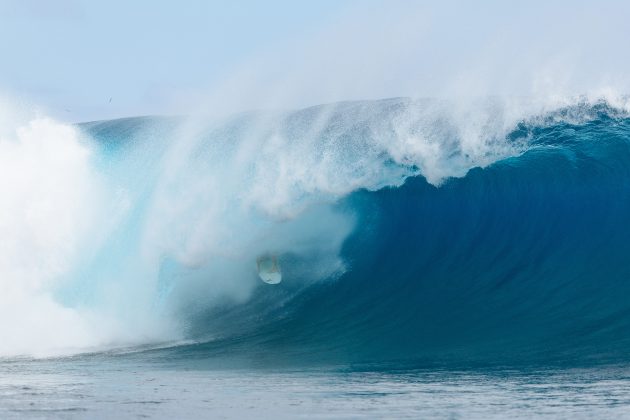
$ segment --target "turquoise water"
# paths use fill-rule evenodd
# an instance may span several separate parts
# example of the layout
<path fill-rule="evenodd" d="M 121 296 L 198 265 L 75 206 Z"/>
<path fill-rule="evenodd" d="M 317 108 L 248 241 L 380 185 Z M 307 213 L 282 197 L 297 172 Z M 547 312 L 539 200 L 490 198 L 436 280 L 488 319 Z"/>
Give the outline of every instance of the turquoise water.
<path fill-rule="evenodd" d="M 397 98 L 379 101 L 347 102 L 287 112 L 243 114 L 215 124 L 187 125 L 172 119 L 147 118 L 99 122 L 81 126 L 97 146 L 97 156 L 108 179 L 134 193 L 129 200 L 135 204 L 93 262 L 70 276 L 73 280 L 58 292 L 72 306 L 98 307 L 103 287 L 115 284 L 123 295 L 105 308 L 134 317 L 167 318 L 191 345 L 174 348 L 171 357 L 202 359 L 226 353 L 242 356 L 278 354 L 282 362 L 299 365 L 423 359 L 455 364 L 459 360 L 508 365 L 524 363 L 564 365 L 570 368 L 592 363 L 624 363 L 630 360 L 630 268 L 630 119 L 626 111 L 602 101 L 577 103 L 510 120 L 501 104 L 483 103 L 459 121 L 448 103 Z M 283 271 L 283 283 L 272 287 L 261 282 L 255 272 L 257 256 L 275 254 Z M 158 251 L 161 258 L 151 261 L 138 257 Z M 143 313 L 136 302 L 151 303 Z"/>

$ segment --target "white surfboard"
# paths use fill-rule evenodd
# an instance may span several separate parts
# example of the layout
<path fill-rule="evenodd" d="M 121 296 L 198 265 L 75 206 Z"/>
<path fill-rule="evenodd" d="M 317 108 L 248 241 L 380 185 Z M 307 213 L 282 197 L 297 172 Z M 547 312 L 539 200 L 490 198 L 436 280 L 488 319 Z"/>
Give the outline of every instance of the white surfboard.
<path fill-rule="evenodd" d="M 280 266 L 275 256 L 262 256 L 257 258 L 257 270 L 258 274 L 262 281 L 269 284 L 276 284 L 280 283 L 282 279 L 282 275 L 281 271 Z"/>

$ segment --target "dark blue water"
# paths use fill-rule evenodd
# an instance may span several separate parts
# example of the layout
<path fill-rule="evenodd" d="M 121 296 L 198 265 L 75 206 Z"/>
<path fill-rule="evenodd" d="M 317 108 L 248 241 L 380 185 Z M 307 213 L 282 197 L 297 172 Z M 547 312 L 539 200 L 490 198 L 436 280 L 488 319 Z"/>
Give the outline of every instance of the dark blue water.
<path fill-rule="evenodd" d="M 337 201 L 336 209 L 358 215 L 356 226 L 343 244 L 341 255 L 349 268 L 341 277 L 304 288 L 289 283 L 277 288 L 258 288 L 247 303 L 203 311 L 190 320 L 188 336 L 202 343 L 166 351 L 169 356 L 202 359 L 228 353 L 256 364 L 289 364 L 381 362 L 391 361 L 414 366 L 452 363 L 573 366 L 626 362 L 630 353 L 630 240 L 630 120 L 603 106 L 589 108 L 590 118 L 581 122 L 521 123 L 510 135 L 510 142 L 527 141 L 525 153 L 497 161 L 488 167 L 472 169 L 465 177 L 450 179 L 436 188 L 419 175 L 407 179 L 401 187 L 386 187 L 375 191 L 359 190 Z M 218 339 L 203 341 L 209 327 Z"/>

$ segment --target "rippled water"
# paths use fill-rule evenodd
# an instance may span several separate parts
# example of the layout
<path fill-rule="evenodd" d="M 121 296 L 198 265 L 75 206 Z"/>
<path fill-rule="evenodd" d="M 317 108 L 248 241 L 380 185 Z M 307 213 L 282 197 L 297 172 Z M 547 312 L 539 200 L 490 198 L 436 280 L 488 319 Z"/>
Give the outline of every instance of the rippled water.
<path fill-rule="evenodd" d="M 0 364 L 0 418 L 48 418 L 61 419 L 84 418 L 254 418 L 347 418 L 370 417 L 421 418 L 527 418 L 531 417 L 564 418 L 630 418 L 630 369 L 617 367 L 559 370 L 509 370 L 475 371 L 411 370 L 399 371 L 351 370 L 346 368 L 319 370 L 232 370 L 199 369 L 188 366 L 141 362 L 119 357 L 86 356 L 72 359 L 36 361 L 31 360 L 5 361 Z"/>

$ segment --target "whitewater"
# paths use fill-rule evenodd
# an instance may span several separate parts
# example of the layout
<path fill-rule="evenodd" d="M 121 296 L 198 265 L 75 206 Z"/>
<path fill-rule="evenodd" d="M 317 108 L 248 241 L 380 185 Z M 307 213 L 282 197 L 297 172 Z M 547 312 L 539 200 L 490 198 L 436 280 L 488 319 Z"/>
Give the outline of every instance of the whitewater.
<path fill-rule="evenodd" d="M 503 415 L 489 407 L 507 399 L 515 417 L 525 416 L 538 382 L 541 393 L 552 395 L 559 386 L 572 387 L 563 409 L 580 396 L 578 389 L 593 389 L 592 413 L 622 414 L 630 345 L 629 256 L 630 250 L 630 100 L 605 90 L 591 95 L 564 97 L 486 97 L 455 100 L 399 98 L 339 102 L 296 109 L 251 110 L 226 116 L 149 116 L 67 124 L 9 103 L 3 103 L 0 136 L 0 350 L 4 417 L 31 415 L 111 417 L 143 413 L 159 417 L 201 415 L 195 402 L 182 413 L 171 403 L 187 393 L 198 403 L 203 389 L 211 389 L 217 414 L 254 416 L 224 386 L 250 389 L 257 396 L 247 401 L 270 415 L 293 417 L 300 412 L 278 408 L 283 389 L 294 387 L 296 404 L 337 416 L 358 415 L 352 404 L 375 409 L 370 415 L 390 415 L 395 407 L 405 407 L 400 416 L 462 414 L 483 419 Z M 284 281 L 273 286 L 260 281 L 255 268 L 258 256 L 277 256 Z M 475 411 L 465 400 L 449 400 L 449 382 L 487 396 Z M 117 386 L 153 380 L 173 387 L 150 395 Z M 46 411 L 30 411 L 21 385 L 42 396 Z M 333 412 L 324 406 L 329 386 L 352 397 L 335 400 Z M 609 405 L 597 387 L 615 383 L 619 400 Z M 557 407 L 531 403 L 540 415 L 558 415 Z M 106 403 L 122 399 L 128 391 L 131 411 Z M 431 393 L 442 395 L 440 404 L 426 405 Z M 261 389 L 253 389 L 251 382 L 270 381 Z M 381 391 L 380 401 L 362 399 Z M 151 404 L 170 408 L 155 412 Z"/>

